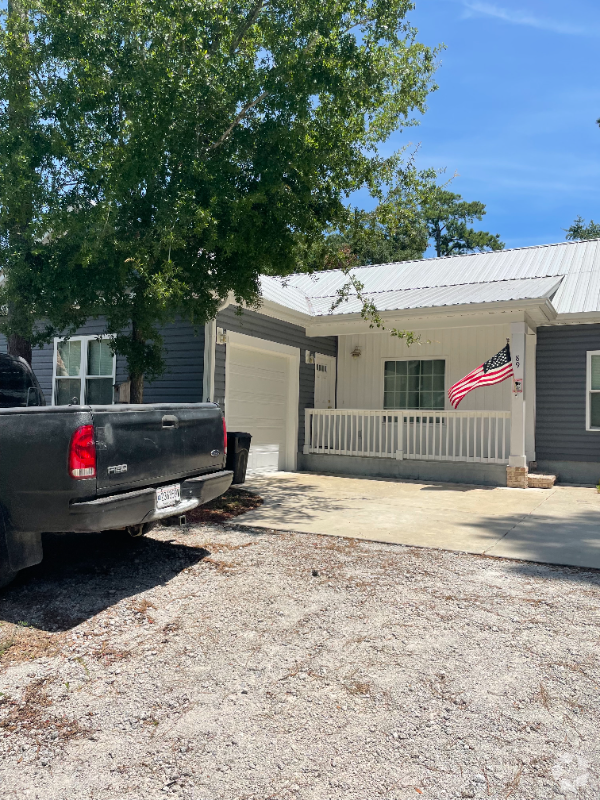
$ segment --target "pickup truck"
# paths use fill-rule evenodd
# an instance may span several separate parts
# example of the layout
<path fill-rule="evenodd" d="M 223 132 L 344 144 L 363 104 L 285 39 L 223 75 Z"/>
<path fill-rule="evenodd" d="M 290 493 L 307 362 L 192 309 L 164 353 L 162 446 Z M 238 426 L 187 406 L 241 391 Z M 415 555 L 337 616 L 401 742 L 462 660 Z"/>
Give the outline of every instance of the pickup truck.
<path fill-rule="evenodd" d="M 0 587 L 11 581 L 19 570 L 40 562 L 43 557 L 41 532 L 64 532 L 87 533 L 118 529 L 135 536 L 144 534 L 157 520 L 180 515 L 224 493 L 231 485 L 233 472 L 225 469 L 227 434 L 221 408 L 211 403 L 84 406 L 46 406 L 43 394 L 32 370 L 24 360 L 0 353 Z"/>

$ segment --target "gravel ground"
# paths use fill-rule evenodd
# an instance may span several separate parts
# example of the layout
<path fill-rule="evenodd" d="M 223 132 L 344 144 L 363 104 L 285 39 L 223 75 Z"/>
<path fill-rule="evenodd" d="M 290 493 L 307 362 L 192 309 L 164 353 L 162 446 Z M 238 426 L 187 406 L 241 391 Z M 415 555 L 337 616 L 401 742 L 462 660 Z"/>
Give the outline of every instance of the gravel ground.
<path fill-rule="evenodd" d="M 292 798 L 305 800 L 397 798 L 598 798 L 600 794 L 599 719 L 599 643 L 600 573 L 333 538 L 198 525 L 188 529 L 160 528 L 142 541 L 118 536 L 56 537 L 46 543 L 47 559 L 0 594 L 0 792 L 2 798 L 145 800 L 171 795 L 198 800 Z"/>

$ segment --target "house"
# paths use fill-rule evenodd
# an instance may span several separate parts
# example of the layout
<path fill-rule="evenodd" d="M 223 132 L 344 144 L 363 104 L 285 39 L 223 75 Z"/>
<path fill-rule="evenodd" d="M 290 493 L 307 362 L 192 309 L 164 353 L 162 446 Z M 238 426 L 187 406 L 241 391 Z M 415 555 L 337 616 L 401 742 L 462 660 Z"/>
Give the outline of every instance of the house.
<path fill-rule="evenodd" d="M 529 466 L 556 473 L 563 482 L 596 483 L 600 477 L 600 239 L 357 268 L 354 273 L 381 314 L 386 329 L 371 328 L 360 316 L 361 304 L 356 295 L 332 308 L 347 278 L 337 271 L 262 280 L 263 303 L 259 310 L 238 309 L 230 302 L 198 333 L 182 322 L 164 329 L 169 371 L 145 389 L 146 402 L 215 400 L 224 407 L 229 430 L 247 430 L 253 435 L 252 470 L 302 470 L 502 485 L 525 485 Z M 124 365 L 99 338 L 101 322 L 90 322 L 75 338 L 35 351 L 33 366 L 50 402 L 88 401 L 109 402 L 116 386 L 126 379 Z M 451 385 L 499 351 L 509 339 L 515 379 L 469 392 L 456 411 L 450 407 L 446 391 Z M 421 340 L 410 346 L 390 332 L 394 328 L 413 331 Z"/>

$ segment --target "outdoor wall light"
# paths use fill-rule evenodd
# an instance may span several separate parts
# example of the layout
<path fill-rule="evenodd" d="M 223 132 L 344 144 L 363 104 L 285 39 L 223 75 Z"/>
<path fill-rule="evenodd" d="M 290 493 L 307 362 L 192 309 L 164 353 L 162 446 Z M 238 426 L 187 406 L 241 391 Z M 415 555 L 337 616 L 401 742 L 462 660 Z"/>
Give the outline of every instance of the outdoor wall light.
<path fill-rule="evenodd" d="M 361 348 L 357 345 L 356 345 L 351 353 L 352 358 L 357 358 L 361 356 Z"/>

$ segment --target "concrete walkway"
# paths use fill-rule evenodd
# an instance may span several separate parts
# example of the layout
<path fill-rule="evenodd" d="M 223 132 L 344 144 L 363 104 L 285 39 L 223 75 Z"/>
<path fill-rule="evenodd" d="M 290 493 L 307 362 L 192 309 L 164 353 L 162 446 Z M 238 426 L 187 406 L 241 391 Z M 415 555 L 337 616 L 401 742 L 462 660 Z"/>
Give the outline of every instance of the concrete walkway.
<path fill-rule="evenodd" d="M 552 490 L 532 489 L 525 490 L 452 484 L 406 482 L 384 479 L 362 479 L 310 473 L 273 473 L 268 475 L 250 477 L 245 487 L 260 494 L 265 500 L 264 505 L 236 520 L 231 524 L 272 529 L 357 538 L 396 544 L 429 547 L 508 558 L 600 569 L 600 498 L 595 489 L 578 487 L 556 487 Z"/>

